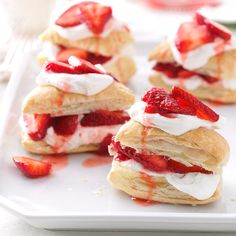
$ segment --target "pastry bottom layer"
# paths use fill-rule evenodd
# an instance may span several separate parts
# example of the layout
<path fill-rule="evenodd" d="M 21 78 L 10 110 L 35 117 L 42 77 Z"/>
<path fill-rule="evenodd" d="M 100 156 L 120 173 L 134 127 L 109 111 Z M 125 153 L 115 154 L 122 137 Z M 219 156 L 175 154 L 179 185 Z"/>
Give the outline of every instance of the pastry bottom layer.
<path fill-rule="evenodd" d="M 146 181 L 141 172 L 135 170 L 130 168 L 126 167 L 120 165 L 114 162 L 112 168 L 107 177 L 109 182 L 113 187 L 123 191 L 133 197 L 166 203 L 175 204 L 179 204 L 200 205 L 207 204 L 215 201 L 220 198 L 221 188 L 221 184 L 219 184 L 214 194 L 209 198 L 205 200 L 198 200 L 178 190 L 168 183 L 164 177 L 154 176 L 150 177 L 152 181 Z"/>
<path fill-rule="evenodd" d="M 26 150 L 32 153 L 39 154 L 58 154 L 58 152 L 45 142 L 43 141 L 35 141 L 30 138 L 27 134 L 22 134 L 22 141 L 21 141 L 24 148 Z M 92 144 L 92 143 L 90 144 L 82 145 L 76 148 L 72 148 L 74 149 L 64 151 L 63 153 L 79 153 L 86 152 L 95 151 L 99 150 L 99 144 Z"/>
<path fill-rule="evenodd" d="M 213 84 L 208 87 L 201 86 L 198 88 L 194 90 L 188 91 L 198 98 L 207 100 L 220 102 L 225 103 L 236 103 L 236 90 L 227 89 L 217 84 L 218 85 L 216 85 Z M 161 76 L 157 74 L 154 74 L 149 77 L 149 81 L 155 86 L 159 86 L 166 89 L 170 91 L 172 87 L 164 82 L 161 78 Z M 188 89 L 184 88 L 182 88 L 186 90 Z"/>

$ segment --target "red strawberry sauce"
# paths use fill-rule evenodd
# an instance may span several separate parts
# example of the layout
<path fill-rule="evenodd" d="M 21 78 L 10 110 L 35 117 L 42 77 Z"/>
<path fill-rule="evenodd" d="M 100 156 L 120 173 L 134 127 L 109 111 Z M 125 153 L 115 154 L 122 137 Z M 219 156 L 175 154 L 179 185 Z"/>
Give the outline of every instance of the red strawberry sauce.
<path fill-rule="evenodd" d="M 93 155 L 90 156 L 90 157 L 86 159 L 82 162 L 82 166 L 86 168 L 93 168 L 102 166 L 110 164 L 112 162 L 112 158 L 109 156 Z"/>
<path fill-rule="evenodd" d="M 42 161 L 47 162 L 51 164 L 53 169 L 56 170 L 64 168 L 68 165 L 68 161 L 69 159 L 67 155 L 65 154 L 60 154 L 56 155 L 43 155 L 41 158 Z"/>

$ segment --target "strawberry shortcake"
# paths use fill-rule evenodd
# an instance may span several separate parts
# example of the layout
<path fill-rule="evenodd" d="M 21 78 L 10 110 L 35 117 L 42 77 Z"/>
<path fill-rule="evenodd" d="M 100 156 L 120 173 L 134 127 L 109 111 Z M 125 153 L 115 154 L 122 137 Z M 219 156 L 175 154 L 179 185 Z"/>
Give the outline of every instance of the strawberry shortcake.
<path fill-rule="evenodd" d="M 170 93 L 161 88 L 152 88 L 145 93 L 141 100 L 133 105 L 129 111 L 131 120 L 122 126 L 113 140 L 109 149 L 111 155 L 114 156 L 112 167 L 108 176 L 108 180 L 112 186 L 125 192 L 133 197 L 154 201 L 176 204 L 188 204 L 192 205 L 205 204 L 212 202 L 220 197 L 222 178 L 222 166 L 226 162 L 229 152 L 229 147 L 227 141 L 219 134 L 214 130 L 221 125 L 223 118 L 216 113 L 192 95 L 179 87 L 174 87 Z"/>
<path fill-rule="evenodd" d="M 73 57 L 71 57 L 68 64 L 61 62 L 47 62 L 37 77 L 37 82 L 38 86 L 30 92 L 23 102 L 22 110 L 22 114 L 20 122 L 22 129 L 22 143 L 25 149 L 34 153 L 44 154 L 65 153 L 73 153 L 91 151 L 102 151 L 107 149 L 107 145 L 110 143 L 112 135 L 116 134 L 120 126 L 124 123 L 129 120 L 129 115 L 123 110 L 130 107 L 134 102 L 134 97 L 131 91 L 105 71 L 102 66 L 98 65 L 95 66 L 87 61 Z"/>
<path fill-rule="evenodd" d="M 179 86 L 189 91 L 199 98 L 224 103 L 236 103 L 236 45 L 233 39 L 232 33 L 225 27 L 215 22 L 208 19 L 199 13 L 196 13 L 191 21 L 182 23 L 175 34 L 168 37 L 157 46 L 149 56 L 149 61 L 155 61 L 152 74 L 149 79 L 152 84 L 156 86 L 160 86 L 170 90 L 172 86 Z"/>
<path fill-rule="evenodd" d="M 55 60 L 67 63 L 70 56 L 73 56 L 87 60 L 94 64 L 101 64 L 106 70 L 108 72 L 115 76 L 121 82 L 126 83 L 132 77 L 136 70 L 135 64 L 132 58 L 133 43 L 133 39 L 129 29 L 126 25 L 113 17 L 112 8 L 92 1 L 86 2 L 76 2 L 72 1 L 58 13 L 53 17 L 52 22 L 48 29 L 39 37 L 45 43 L 45 47 L 38 57 L 41 64 L 47 60 Z"/>

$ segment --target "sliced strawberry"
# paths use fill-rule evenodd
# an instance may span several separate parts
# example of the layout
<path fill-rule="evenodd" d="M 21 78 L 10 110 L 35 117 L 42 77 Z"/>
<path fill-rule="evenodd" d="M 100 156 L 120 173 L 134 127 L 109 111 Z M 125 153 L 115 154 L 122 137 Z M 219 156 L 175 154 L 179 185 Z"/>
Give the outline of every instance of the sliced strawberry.
<path fill-rule="evenodd" d="M 89 4 L 79 6 L 82 14 L 83 20 L 87 25 L 92 32 L 96 34 L 99 34 L 103 32 L 104 27 L 107 22 L 112 16 L 112 11 L 111 7 L 107 6 L 104 6 L 98 3 L 92 2 Z"/>
<path fill-rule="evenodd" d="M 122 111 L 114 111 L 102 110 L 98 110 L 84 115 L 80 122 L 81 126 L 91 126 L 89 127 L 96 126 L 111 125 L 122 124 L 129 120 L 130 118 L 127 113 L 126 113 Z"/>
<path fill-rule="evenodd" d="M 175 42 L 176 46 L 181 53 L 184 53 L 195 49 L 207 43 L 215 41 L 214 40 L 214 34 L 211 33 L 208 29 L 206 25 L 200 25 L 194 22 L 187 22 L 181 24 L 178 30 L 177 35 Z"/>
<path fill-rule="evenodd" d="M 28 157 L 22 156 L 17 156 L 13 157 L 13 160 L 18 169 L 26 176 L 30 178 L 35 178 L 47 176 L 50 174 L 51 168 L 52 167 L 50 163 L 45 162 L 36 160 Z"/>
<path fill-rule="evenodd" d="M 99 146 L 99 150 L 97 152 L 100 154 L 108 154 L 108 147 L 110 144 L 112 140 L 113 135 L 112 134 L 108 134 L 102 141 Z"/>
<path fill-rule="evenodd" d="M 69 63 L 74 66 L 74 71 L 75 69 L 76 73 L 80 74 L 93 73 L 103 74 L 105 73 L 88 61 L 84 60 L 80 58 L 76 58 L 72 56 L 72 57 L 69 58 Z"/>
<path fill-rule="evenodd" d="M 52 121 L 52 125 L 56 134 L 59 135 L 65 136 L 74 134 L 75 131 L 78 125 L 78 115 L 68 115 L 70 116 L 66 116 L 54 117 Z"/>
<path fill-rule="evenodd" d="M 179 71 L 178 74 L 178 78 L 183 78 L 184 79 L 189 78 L 197 74 L 196 72 L 183 69 Z"/>
<path fill-rule="evenodd" d="M 68 60 L 70 56 L 74 56 L 78 58 L 85 59 L 87 59 L 88 53 L 85 51 L 81 49 L 75 48 L 64 48 L 66 49 L 62 49 L 56 56 L 56 60 L 61 62 L 68 63 Z"/>
<path fill-rule="evenodd" d="M 105 56 L 97 54 L 91 53 L 89 53 L 87 59 L 89 62 L 95 65 L 98 64 L 102 64 L 100 65 L 104 64 L 110 60 L 111 60 L 112 57 L 110 56 Z"/>
<path fill-rule="evenodd" d="M 54 61 L 56 62 L 47 62 L 45 65 L 45 71 L 49 72 L 58 73 L 78 74 L 96 73 L 103 74 L 105 73 L 99 69 L 89 62 L 85 60 L 71 56 L 68 60 L 69 60 L 69 64 L 62 62 Z"/>
<path fill-rule="evenodd" d="M 195 172 L 207 174 L 212 174 L 212 172 L 205 169 L 199 166 L 194 165 L 192 166 L 187 166 L 179 162 L 169 159 L 168 162 L 168 170 L 175 173 L 179 173 L 183 174 Z"/>
<path fill-rule="evenodd" d="M 207 26 L 209 30 L 218 36 L 224 39 L 225 40 L 230 40 L 232 36 L 232 34 L 226 27 L 215 22 L 209 19 L 206 19 L 204 22 L 206 26 Z"/>
<path fill-rule="evenodd" d="M 198 12 L 196 12 L 194 16 L 194 18 L 198 24 L 202 25 L 205 24 L 205 20 L 208 19 L 200 13 Z"/>
<path fill-rule="evenodd" d="M 190 106 L 185 105 L 184 107 L 179 105 L 179 104 L 168 92 L 161 88 L 151 88 L 146 92 L 142 98 L 142 102 L 143 101 L 147 103 L 146 109 L 145 107 L 145 112 L 150 113 L 158 113 L 162 115 L 162 114 L 171 113 L 184 114 L 191 115 L 195 115 L 195 109 L 194 109 Z"/>
<path fill-rule="evenodd" d="M 47 61 L 44 67 L 46 72 L 60 73 L 77 74 L 79 74 L 75 70 L 73 66 L 66 63 L 54 61 L 49 61 L 48 63 Z"/>
<path fill-rule="evenodd" d="M 46 114 L 25 114 L 27 113 L 23 114 L 23 119 L 26 127 L 27 133 L 34 141 L 38 141 L 43 139 L 45 136 L 47 132 L 47 130 L 51 123 L 51 119 L 50 115 Z"/>
<path fill-rule="evenodd" d="M 72 6 L 67 10 L 57 19 L 55 23 L 60 26 L 63 27 L 70 27 L 81 24 L 82 23 L 80 7 L 81 4 L 80 3 Z"/>
<path fill-rule="evenodd" d="M 201 74 L 200 77 L 201 75 L 202 79 L 206 81 L 207 83 L 212 84 L 220 81 L 219 80 L 219 79 L 215 77 L 210 76 Z"/>
<path fill-rule="evenodd" d="M 216 113 L 210 108 L 195 97 L 189 93 L 184 90 L 180 88 L 175 86 L 172 91 L 172 95 L 179 103 L 180 101 L 193 108 L 196 109 L 196 114 L 198 118 L 211 121 L 211 122 L 215 122 L 219 119 L 219 115 Z M 180 105 L 181 107 L 181 104 Z"/>

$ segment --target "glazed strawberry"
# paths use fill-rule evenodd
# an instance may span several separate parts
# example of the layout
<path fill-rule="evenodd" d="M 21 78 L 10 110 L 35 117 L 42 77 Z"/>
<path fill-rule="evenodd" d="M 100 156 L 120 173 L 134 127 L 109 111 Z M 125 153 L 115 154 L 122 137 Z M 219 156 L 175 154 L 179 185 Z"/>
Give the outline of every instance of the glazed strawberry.
<path fill-rule="evenodd" d="M 98 110 L 84 115 L 80 122 L 80 124 L 83 126 L 88 126 L 92 127 L 93 126 L 112 125 L 122 124 L 129 120 L 130 118 L 127 113 L 125 113 L 122 111 L 114 111 L 102 110 Z"/>
<path fill-rule="evenodd" d="M 82 23 L 80 7 L 81 3 L 74 5 L 67 10 L 57 19 L 55 23 L 60 26 L 63 27 L 70 27 L 81 24 Z"/>
<path fill-rule="evenodd" d="M 26 127 L 27 133 L 31 138 L 32 140 L 37 141 L 42 140 L 45 136 L 47 132 L 47 130 L 51 123 L 51 119 L 50 115 L 46 114 L 25 114 L 27 113 L 23 114 L 23 119 Z"/>
<path fill-rule="evenodd" d="M 168 162 L 168 171 L 176 173 L 184 174 L 189 173 L 196 172 L 206 174 L 212 174 L 212 172 L 205 169 L 199 166 L 194 165 L 192 166 L 187 166 L 179 162 L 169 159 Z"/>
<path fill-rule="evenodd" d="M 65 136 L 74 134 L 75 131 L 78 125 L 78 115 L 70 115 L 66 116 L 54 117 L 52 121 L 52 125 L 56 134 L 59 135 Z"/>
<path fill-rule="evenodd" d="M 207 43 L 213 42 L 214 40 L 214 34 L 211 33 L 208 29 L 206 25 L 200 25 L 194 22 L 187 22 L 181 24 L 178 30 L 177 35 L 175 42 L 176 46 L 181 53 L 185 53 L 189 51 L 193 50 Z"/>
<path fill-rule="evenodd" d="M 211 32 L 224 39 L 225 40 L 230 40 L 232 36 L 232 34 L 226 27 L 215 22 L 211 20 L 207 19 L 204 22 L 205 24 Z"/>
<path fill-rule="evenodd" d="M 158 113 L 162 115 L 162 114 L 171 113 L 184 114 L 191 115 L 195 115 L 195 109 L 194 109 L 190 106 L 179 106 L 179 104 L 168 92 L 161 88 L 151 88 L 146 92 L 142 98 L 142 102 L 143 101 L 147 103 L 145 110 L 146 113 Z"/>
<path fill-rule="evenodd" d="M 189 78 L 195 75 L 197 75 L 197 73 L 196 72 L 183 69 L 178 72 L 178 76 L 176 77 L 180 78 L 184 78 L 183 79 Z"/>
<path fill-rule="evenodd" d="M 112 140 L 113 135 L 112 134 L 108 134 L 102 141 L 100 144 L 99 149 L 97 152 L 100 154 L 108 154 L 108 147 L 110 144 Z"/>
<path fill-rule="evenodd" d="M 102 33 L 105 25 L 110 18 L 111 20 L 112 15 L 112 11 L 111 7 L 101 5 L 101 4 L 93 2 L 90 2 L 90 4 L 83 5 L 82 4 L 80 8 L 82 15 L 83 21 L 86 23 L 89 28 L 93 33 L 98 34 Z"/>
<path fill-rule="evenodd" d="M 50 61 L 48 63 L 47 61 L 44 67 L 46 72 L 60 73 L 77 74 L 77 70 L 76 72 L 73 66 L 66 63 L 55 61 L 54 62 Z"/>
<path fill-rule="evenodd" d="M 75 48 L 64 48 L 66 49 L 62 49 L 56 56 L 57 61 L 68 63 L 68 60 L 70 56 L 74 56 L 78 58 L 85 59 L 87 59 L 88 53 L 85 51 L 81 49 Z"/>
<path fill-rule="evenodd" d="M 190 106 L 196 109 L 196 116 L 201 119 L 208 120 L 212 122 L 216 122 L 219 118 L 219 115 L 216 113 L 210 108 L 204 104 L 202 102 L 192 95 L 184 90 L 178 87 L 174 87 L 172 91 L 172 96 L 180 103 L 184 103 L 188 106 Z"/>
<path fill-rule="evenodd" d="M 51 168 L 52 167 L 50 163 L 45 162 L 36 160 L 28 157 L 22 156 L 17 156 L 13 157 L 13 160 L 18 169 L 26 176 L 30 178 L 37 178 L 47 176 L 50 174 Z"/>
<path fill-rule="evenodd" d="M 194 18 L 198 24 L 202 25 L 205 24 L 205 20 L 208 19 L 200 13 L 198 12 L 196 12 L 194 16 Z"/>

